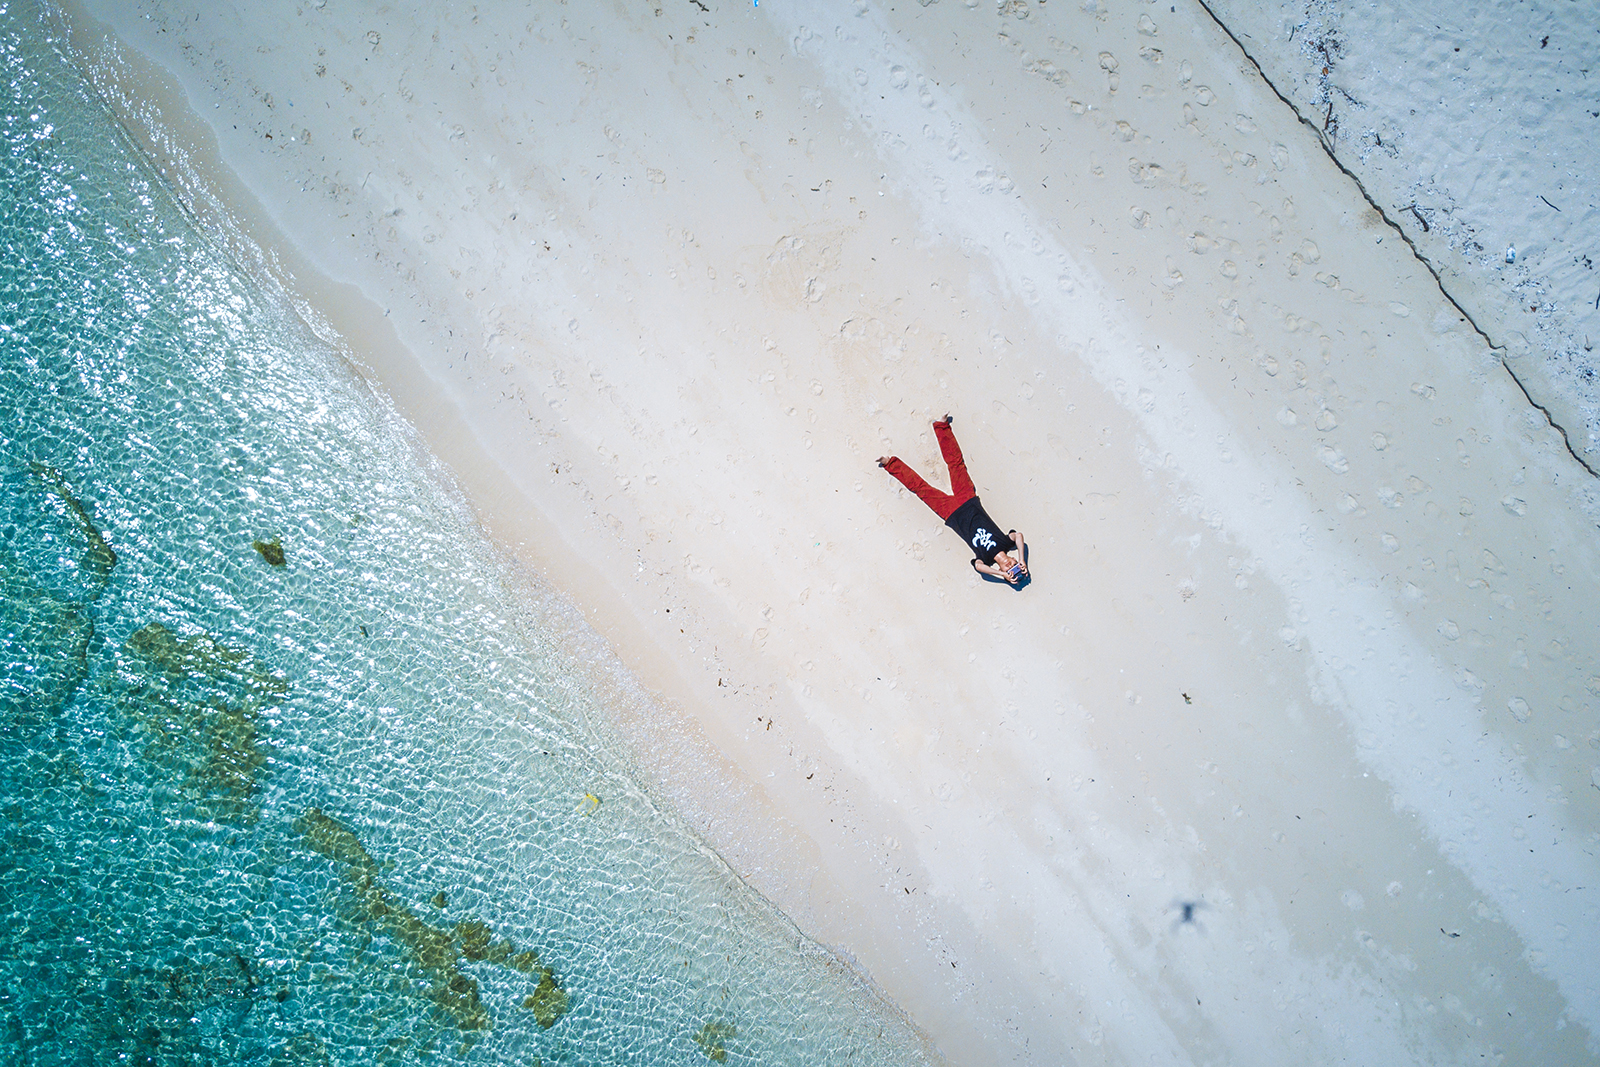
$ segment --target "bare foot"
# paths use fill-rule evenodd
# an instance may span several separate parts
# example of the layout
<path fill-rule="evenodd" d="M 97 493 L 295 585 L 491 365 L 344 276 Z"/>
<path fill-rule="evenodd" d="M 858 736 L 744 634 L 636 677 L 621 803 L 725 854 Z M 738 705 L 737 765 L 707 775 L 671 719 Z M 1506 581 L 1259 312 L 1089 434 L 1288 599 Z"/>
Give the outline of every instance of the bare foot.
<path fill-rule="evenodd" d="M 888 462 L 891 457 L 884 456 L 880 456 L 877 461 L 877 465 L 881 468 L 886 468 Z"/>

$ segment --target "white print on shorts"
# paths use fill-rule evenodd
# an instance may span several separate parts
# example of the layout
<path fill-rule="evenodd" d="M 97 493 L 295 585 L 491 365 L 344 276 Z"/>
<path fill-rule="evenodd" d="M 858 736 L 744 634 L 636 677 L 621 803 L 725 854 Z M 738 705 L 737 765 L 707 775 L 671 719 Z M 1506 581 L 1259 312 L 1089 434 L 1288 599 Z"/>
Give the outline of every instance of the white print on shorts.
<path fill-rule="evenodd" d="M 978 528 L 973 537 L 973 545 L 987 550 L 995 547 L 997 543 L 993 535 L 984 528 Z"/>

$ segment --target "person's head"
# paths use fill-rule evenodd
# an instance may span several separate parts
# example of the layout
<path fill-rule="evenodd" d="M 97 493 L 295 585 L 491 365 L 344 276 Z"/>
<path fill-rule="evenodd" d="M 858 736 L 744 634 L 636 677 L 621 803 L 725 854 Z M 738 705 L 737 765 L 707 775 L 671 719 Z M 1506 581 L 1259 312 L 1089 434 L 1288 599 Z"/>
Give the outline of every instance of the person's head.
<path fill-rule="evenodd" d="M 1019 557 L 1002 550 L 995 555 L 995 566 L 1008 575 L 1015 568 L 1020 568 L 1020 574 L 1026 574 L 1026 568 Z M 1009 576 L 1008 580 L 1012 580 Z"/>

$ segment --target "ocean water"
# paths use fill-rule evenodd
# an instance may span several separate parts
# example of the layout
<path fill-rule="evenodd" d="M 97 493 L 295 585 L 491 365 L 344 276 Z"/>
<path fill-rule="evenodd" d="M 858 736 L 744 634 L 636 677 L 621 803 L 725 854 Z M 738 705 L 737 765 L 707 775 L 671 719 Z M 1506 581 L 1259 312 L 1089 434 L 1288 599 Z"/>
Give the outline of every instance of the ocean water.
<path fill-rule="evenodd" d="M 0 1061 L 9 1064 L 889 1064 L 923 1062 L 922 1046 L 896 1013 L 802 935 L 636 784 L 592 697 L 507 594 L 501 564 L 450 487 L 397 418 L 299 320 L 252 285 L 192 227 L 31 13 L 0 5 L 3 150 L 0 161 L 0 793 Z"/>

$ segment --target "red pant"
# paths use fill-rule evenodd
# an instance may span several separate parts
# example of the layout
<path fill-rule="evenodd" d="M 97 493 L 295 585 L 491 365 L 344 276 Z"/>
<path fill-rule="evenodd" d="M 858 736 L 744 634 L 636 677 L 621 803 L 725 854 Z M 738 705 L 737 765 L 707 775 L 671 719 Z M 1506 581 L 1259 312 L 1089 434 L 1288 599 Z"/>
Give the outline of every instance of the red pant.
<path fill-rule="evenodd" d="M 957 508 L 977 495 L 959 446 L 949 425 L 941 421 L 933 424 L 943 458 L 948 468 L 952 491 L 948 494 L 938 491 L 897 457 L 891 457 L 884 468 L 932 509 L 942 519 L 947 519 Z"/>

